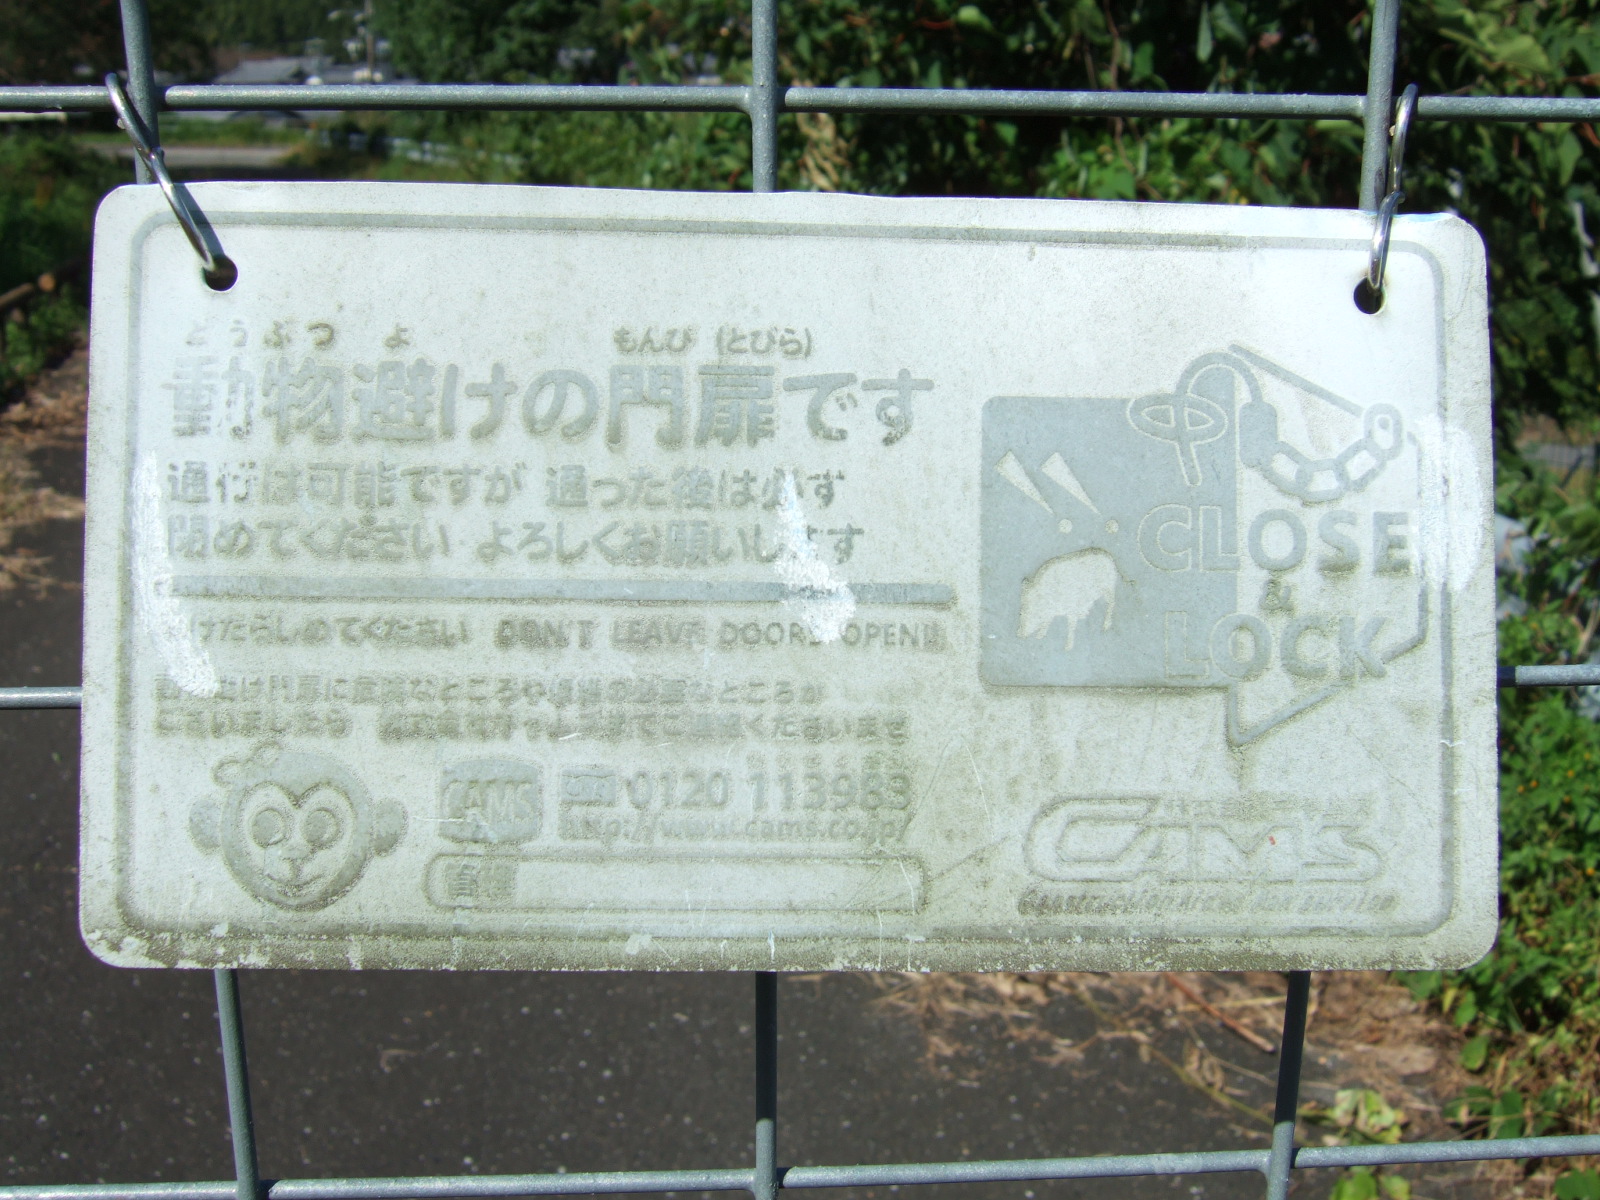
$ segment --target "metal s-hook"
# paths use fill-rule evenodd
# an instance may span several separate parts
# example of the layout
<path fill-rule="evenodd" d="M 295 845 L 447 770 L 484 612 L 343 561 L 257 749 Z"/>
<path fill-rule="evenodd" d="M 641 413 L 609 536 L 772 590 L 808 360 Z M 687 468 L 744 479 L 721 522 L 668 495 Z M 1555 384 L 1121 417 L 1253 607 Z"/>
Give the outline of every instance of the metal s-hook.
<path fill-rule="evenodd" d="M 1363 287 L 1358 289 L 1357 303 L 1365 312 L 1376 313 L 1383 303 L 1383 290 L 1394 216 L 1405 195 L 1403 188 L 1404 157 L 1409 129 L 1417 108 L 1418 88 L 1414 83 L 1406 87 L 1397 105 L 1396 117 L 1391 130 L 1391 141 L 1388 159 L 1387 192 L 1378 208 L 1371 247 L 1368 272 Z"/>
<path fill-rule="evenodd" d="M 158 184 L 187 239 L 200 258 L 204 280 L 213 290 L 227 290 L 237 279 L 238 271 L 234 263 L 220 252 L 213 252 L 184 193 L 178 189 L 165 165 L 163 152 L 156 139 L 132 106 L 118 75 L 114 72 L 106 75 L 105 86 L 120 127 L 128 133 L 136 152 Z"/>

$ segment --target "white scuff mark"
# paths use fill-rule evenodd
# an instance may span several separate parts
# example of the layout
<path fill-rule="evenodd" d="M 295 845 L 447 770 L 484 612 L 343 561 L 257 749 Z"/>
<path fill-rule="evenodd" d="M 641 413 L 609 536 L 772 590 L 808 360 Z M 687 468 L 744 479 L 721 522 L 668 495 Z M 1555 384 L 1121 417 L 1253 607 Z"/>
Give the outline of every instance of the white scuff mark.
<path fill-rule="evenodd" d="M 1443 580 L 1453 594 L 1467 587 L 1482 565 L 1486 549 L 1476 515 L 1485 507 L 1486 481 L 1480 453 L 1467 434 L 1444 426 L 1436 417 L 1415 421 L 1413 439 L 1418 450 L 1422 508 L 1418 518 L 1418 539 L 1423 579 Z M 1449 516 L 1452 509 L 1464 519 L 1452 521 Z"/>
<path fill-rule="evenodd" d="M 1426 580 L 1437 580 L 1444 577 L 1448 559 L 1448 534 L 1445 503 L 1448 486 L 1442 475 L 1443 465 L 1440 461 L 1441 428 L 1436 420 L 1424 417 L 1414 421 L 1407 436 L 1416 449 L 1418 478 L 1421 508 L 1418 517 L 1418 547 L 1421 577 Z"/>
<path fill-rule="evenodd" d="M 975 784 L 987 818 L 992 823 L 995 814 L 993 808 L 988 800 L 986 790 L 983 785 L 980 771 L 970 745 L 963 743 L 963 747 L 968 758 L 973 774 Z"/>
<path fill-rule="evenodd" d="M 794 473 L 785 472 L 778 528 L 779 553 L 773 565 L 779 578 L 789 591 L 783 603 L 798 619 L 813 639 L 825 643 L 838 641 L 856 612 L 856 600 L 847 583 L 822 562 L 809 535 L 805 514 L 800 504 Z"/>
<path fill-rule="evenodd" d="M 1445 447 L 1445 464 L 1449 486 L 1456 504 L 1467 519 L 1454 523 L 1451 530 L 1449 587 L 1458 594 L 1466 588 L 1483 564 L 1486 550 L 1481 526 L 1472 518 L 1478 513 L 1492 508 L 1492 484 L 1486 476 L 1484 454 L 1464 431 L 1446 430 Z"/>
<path fill-rule="evenodd" d="M 917 907 L 919 886 L 920 879 L 913 876 L 902 858 L 895 860 L 910 899 L 913 910 Z"/>
<path fill-rule="evenodd" d="M 131 577 L 139 618 L 173 681 L 181 690 L 193 696 L 210 697 L 218 693 L 219 679 L 209 654 L 199 644 L 179 602 L 172 592 L 173 575 L 161 513 L 161 482 L 159 465 L 155 458 L 147 455 L 138 467 L 133 498 L 133 545 Z"/>
<path fill-rule="evenodd" d="M 636 956 L 651 946 L 654 937 L 648 933 L 635 933 L 630 935 L 624 947 L 624 953 L 629 956 Z"/>

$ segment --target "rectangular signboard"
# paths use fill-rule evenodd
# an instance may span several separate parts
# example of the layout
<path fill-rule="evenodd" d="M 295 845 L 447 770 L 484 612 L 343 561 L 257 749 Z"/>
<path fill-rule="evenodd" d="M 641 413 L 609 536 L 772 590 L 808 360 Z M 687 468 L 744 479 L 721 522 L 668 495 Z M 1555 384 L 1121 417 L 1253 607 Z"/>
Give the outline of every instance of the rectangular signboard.
<path fill-rule="evenodd" d="M 240 276 L 213 292 L 156 188 L 121 188 L 103 205 L 96 230 L 84 706 L 82 925 L 93 951 L 122 965 L 923 969 L 1349 967 L 1460 965 L 1484 952 L 1495 926 L 1494 634 L 1485 266 L 1478 235 L 1451 216 L 1400 218 L 1381 312 L 1357 309 L 1373 218 L 1353 212 L 1110 203 L 676 194 L 440 185 L 215 183 L 190 189 Z"/>

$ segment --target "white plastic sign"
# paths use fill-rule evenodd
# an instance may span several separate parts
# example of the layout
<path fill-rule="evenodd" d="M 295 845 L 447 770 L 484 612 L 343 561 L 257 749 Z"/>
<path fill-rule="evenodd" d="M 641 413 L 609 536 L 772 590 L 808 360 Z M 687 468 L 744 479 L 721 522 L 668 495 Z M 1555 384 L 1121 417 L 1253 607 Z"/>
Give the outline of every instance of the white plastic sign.
<path fill-rule="evenodd" d="M 1142 204 L 677 194 L 437 185 L 217 183 L 190 189 L 239 279 L 214 292 L 155 187 L 123 187 L 103 205 L 96 230 L 84 708 L 82 922 L 94 952 L 124 965 L 946 969 L 1446 966 L 1481 955 L 1495 928 L 1494 642 L 1485 266 L 1479 237 L 1452 216 L 1399 218 L 1381 312 L 1356 307 L 1373 221 L 1362 213 Z"/>

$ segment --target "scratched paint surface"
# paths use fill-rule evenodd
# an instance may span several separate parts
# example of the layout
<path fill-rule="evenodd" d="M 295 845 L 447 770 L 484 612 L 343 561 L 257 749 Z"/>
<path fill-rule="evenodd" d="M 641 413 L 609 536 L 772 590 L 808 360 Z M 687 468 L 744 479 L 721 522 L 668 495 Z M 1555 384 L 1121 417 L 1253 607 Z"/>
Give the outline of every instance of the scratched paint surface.
<path fill-rule="evenodd" d="M 650 968 L 1360 966 L 1462 964 L 1484 951 L 1494 923 L 1493 635 L 1485 286 L 1481 243 L 1455 218 L 1401 219 L 1381 313 L 1354 307 L 1371 218 L 1349 213 L 1081 203 L 679 195 L 426 185 L 210 184 L 193 189 L 240 281 L 213 293 L 154 188 L 122 188 L 102 208 L 96 240 L 85 687 L 82 927 L 94 952 L 118 964 Z"/>

